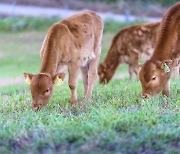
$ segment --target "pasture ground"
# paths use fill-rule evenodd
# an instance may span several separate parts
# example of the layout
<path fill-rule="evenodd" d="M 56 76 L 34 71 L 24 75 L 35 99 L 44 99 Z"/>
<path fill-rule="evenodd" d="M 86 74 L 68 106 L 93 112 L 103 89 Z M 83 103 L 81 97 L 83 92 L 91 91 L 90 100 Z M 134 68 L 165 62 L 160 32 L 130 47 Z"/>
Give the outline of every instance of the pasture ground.
<path fill-rule="evenodd" d="M 180 80 L 172 80 L 171 85 L 171 96 L 168 98 L 160 95 L 145 101 L 141 100 L 141 85 L 136 79 L 129 81 L 127 77 L 123 79 L 114 79 L 107 86 L 102 86 L 97 81 L 93 94 L 93 99 L 90 101 L 80 101 L 78 105 L 69 106 L 70 91 L 66 82 L 60 87 L 55 87 L 54 95 L 48 105 L 38 112 L 31 111 L 31 98 L 29 88 L 23 81 L 19 85 L 0 86 L 0 153 L 62 153 L 153 153 L 179 153 L 180 145 Z M 18 32 L 0 33 L 0 81 L 9 78 L 13 79 L 19 77 L 23 77 L 22 73 L 25 72 L 37 73 L 39 69 L 40 63 L 39 51 L 44 37 L 46 33 L 45 31 L 31 31 L 29 32 Z M 111 42 L 112 34 L 105 34 L 103 38 L 103 47 L 101 61 L 103 60 L 109 47 Z M 83 86 L 81 81 L 79 81 L 78 92 L 79 99 L 83 100 Z M 124 65 L 118 69 L 116 74 L 120 73 L 127 74 L 127 66 Z"/>

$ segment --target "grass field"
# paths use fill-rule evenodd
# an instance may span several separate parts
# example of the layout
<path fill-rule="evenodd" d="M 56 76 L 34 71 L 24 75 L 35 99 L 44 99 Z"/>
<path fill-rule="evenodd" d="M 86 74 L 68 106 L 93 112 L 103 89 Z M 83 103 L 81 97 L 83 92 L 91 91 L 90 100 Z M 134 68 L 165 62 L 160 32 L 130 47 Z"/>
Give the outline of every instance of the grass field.
<path fill-rule="evenodd" d="M 31 31 L 29 32 L 24 32 L 0 33 L 0 67 L 1 65 L 0 74 L 0 78 L 3 77 L 15 77 L 22 76 L 23 72 L 25 72 L 38 73 L 40 66 L 40 56 L 39 52 L 43 41 L 46 34 L 46 31 Z M 105 34 L 103 38 L 103 47 L 100 61 L 103 61 L 110 46 L 113 35 L 114 34 Z M 122 65 L 118 71 L 117 72 L 123 71 L 125 73 L 127 69 L 127 65 Z"/>
<path fill-rule="evenodd" d="M 113 80 L 106 86 L 102 86 L 97 82 L 93 93 L 93 97 L 92 101 L 82 102 L 74 106 L 69 106 L 70 91 L 66 82 L 60 87 L 55 87 L 54 95 L 48 105 L 41 110 L 37 112 L 32 111 L 31 106 L 31 98 L 29 88 L 25 83 L 14 85 L 0 87 L 0 153 L 43 153 L 47 154 L 52 153 L 139 153 L 175 153 L 179 153 L 180 147 L 180 80 L 176 81 L 172 80 L 171 89 L 171 96 L 168 98 L 160 95 L 151 99 L 143 101 L 141 98 L 141 88 L 140 83 L 135 80 L 129 81 L 128 78 Z M 24 71 L 33 73 L 37 73 L 39 69 L 40 63 L 39 51 L 44 37 L 46 33 L 45 31 L 31 31 L 27 32 L 0 33 L 0 79 L 20 77 Z M 103 47 L 101 61 L 103 60 L 110 45 L 113 34 L 106 33 L 103 38 Z M 83 85 L 79 80 L 78 93 L 80 100 L 83 98 Z M 117 73 L 127 73 L 127 66 L 120 67 Z"/>

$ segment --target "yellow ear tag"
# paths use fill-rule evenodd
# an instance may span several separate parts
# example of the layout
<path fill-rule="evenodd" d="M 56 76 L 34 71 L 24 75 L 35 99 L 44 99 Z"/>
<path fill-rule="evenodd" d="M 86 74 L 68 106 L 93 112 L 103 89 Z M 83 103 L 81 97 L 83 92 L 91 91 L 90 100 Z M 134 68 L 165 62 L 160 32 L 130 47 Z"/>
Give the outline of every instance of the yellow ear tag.
<path fill-rule="evenodd" d="M 26 83 L 30 85 L 31 81 L 29 77 L 28 76 L 25 80 Z"/>
<path fill-rule="evenodd" d="M 56 86 L 60 86 L 63 82 L 62 79 L 60 79 L 57 75 L 54 82 L 54 83 Z"/>

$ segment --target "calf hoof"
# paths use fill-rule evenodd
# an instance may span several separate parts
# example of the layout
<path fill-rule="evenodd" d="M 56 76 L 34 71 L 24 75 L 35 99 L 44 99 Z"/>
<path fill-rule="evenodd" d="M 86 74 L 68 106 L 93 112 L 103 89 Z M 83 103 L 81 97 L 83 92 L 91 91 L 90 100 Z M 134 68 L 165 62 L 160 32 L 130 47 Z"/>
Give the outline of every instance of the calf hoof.
<path fill-rule="evenodd" d="M 170 96 L 170 92 L 164 91 L 166 92 L 162 92 L 162 94 L 168 97 Z"/>
<path fill-rule="evenodd" d="M 76 99 L 71 99 L 70 102 L 71 105 L 79 103 L 78 102 L 78 100 Z"/>
<path fill-rule="evenodd" d="M 87 92 L 84 97 L 86 98 L 84 99 L 91 99 L 92 97 L 92 93 L 91 92 Z"/>
<path fill-rule="evenodd" d="M 85 95 L 84 99 L 88 100 L 92 98 L 91 96 L 87 95 Z"/>

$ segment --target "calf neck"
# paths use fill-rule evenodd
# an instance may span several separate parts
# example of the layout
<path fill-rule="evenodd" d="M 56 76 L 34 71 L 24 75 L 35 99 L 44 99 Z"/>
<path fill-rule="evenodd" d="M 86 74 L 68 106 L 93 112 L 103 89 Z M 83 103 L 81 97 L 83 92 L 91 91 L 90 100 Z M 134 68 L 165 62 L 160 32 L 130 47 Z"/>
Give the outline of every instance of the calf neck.
<path fill-rule="evenodd" d="M 151 58 L 147 61 L 145 63 L 140 71 L 139 76 L 142 86 L 142 97 L 145 98 L 155 95 L 161 92 L 166 95 L 169 96 L 170 92 L 170 79 L 172 68 L 178 66 L 179 62 L 180 52 L 180 2 L 178 2 L 170 8 L 168 10 L 164 15 L 160 27 L 157 37 L 157 41 L 155 47 L 154 52 Z"/>
<path fill-rule="evenodd" d="M 107 55 L 106 56 L 105 60 L 99 65 L 98 72 L 100 83 L 105 83 L 110 81 L 116 70 L 119 65 L 125 63 L 129 65 L 129 71 L 130 79 L 132 79 L 133 75 L 134 74 L 138 74 L 139 70 L 138 61 L 139 61 L 139 57 L 148 58 L 152 55 L 153 49 L 155 45 L 156 35 L 158 29 L 160 24 L 160 22 L 155 22 L 151 23 L 146 23 L 135 25 L 128 27 L 124 28 L 117 33 L 113 39 L 112 43 Z"/>

